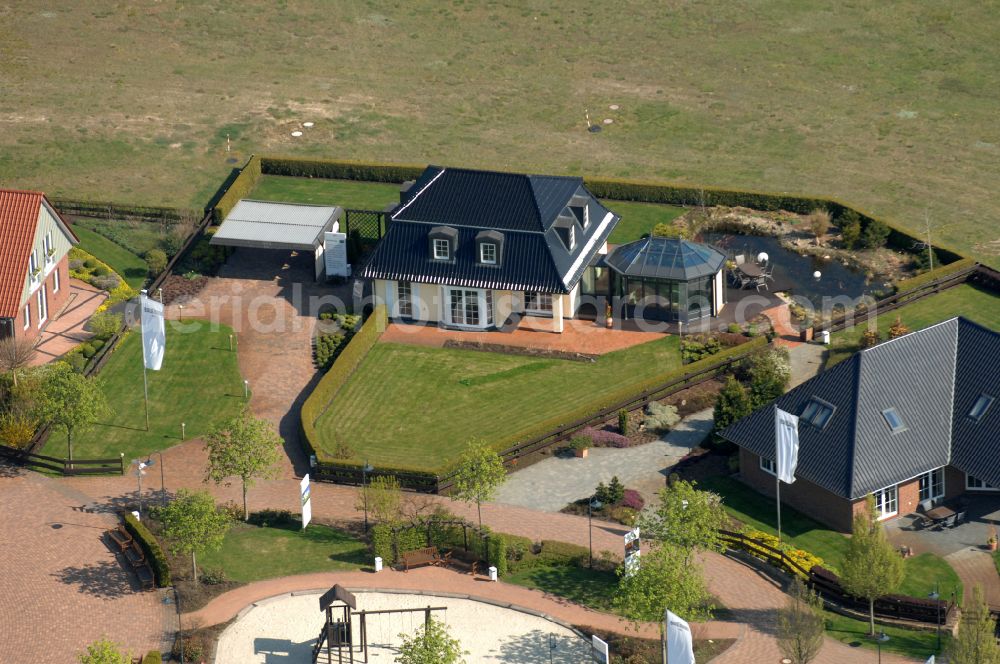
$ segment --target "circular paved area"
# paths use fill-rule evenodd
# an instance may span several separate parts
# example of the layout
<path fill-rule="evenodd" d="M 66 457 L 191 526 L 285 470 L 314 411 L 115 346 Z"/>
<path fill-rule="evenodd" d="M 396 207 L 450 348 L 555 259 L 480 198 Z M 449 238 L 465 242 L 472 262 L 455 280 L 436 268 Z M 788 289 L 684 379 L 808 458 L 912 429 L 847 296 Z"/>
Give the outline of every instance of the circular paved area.
<path fill-rule="evenodd" d="M 134 578 L 102 541 L 103 532 L 116 523 L 112 514 L 83 511 L 89 499 L 61 482 L 32 473 L 16 472 L 0 464 L 0 503 L 3 515 L 0 519 L 0 662 L 43 664 L 76 661 L 76 654 L 88 644 L 106 634 L 137 654 L 161 647 L 172 613 L 162 604 L 161 591 L 141 591 Z"/>
<path fill-rule="evenodd" d="M 515 663 L 551 661 L 555 664 L 575 664 L 589 659 L 589 643 L 571 630 L 543 618 L 519 611 L 465 599 L 395 593 L 357 592 L 357 610 L 378 610 L 407 608 L 446 607 L 446 611 L 434 611 L 433 616 L 445 623 L 451 636 L 458 639 L 469 654 L 466 659 L 471 662 L 504 662 Z M 282 596 L 258 603 L 224 631 L 220 639 L 216 664 L 249 664 L 279 661 L 289 664 L 310 664 L 311 650 L 325 618 L 318 608 L 319 590 L 314 594 Z M 401 633 L 412 634 L 423 624 L 424 612 L 370 616 L 367 620 L 369 662 L 376 664 L 393 662 L 398 652 Z M 358 643 L 360 624 L 355 617 L 354 633 Z"/>

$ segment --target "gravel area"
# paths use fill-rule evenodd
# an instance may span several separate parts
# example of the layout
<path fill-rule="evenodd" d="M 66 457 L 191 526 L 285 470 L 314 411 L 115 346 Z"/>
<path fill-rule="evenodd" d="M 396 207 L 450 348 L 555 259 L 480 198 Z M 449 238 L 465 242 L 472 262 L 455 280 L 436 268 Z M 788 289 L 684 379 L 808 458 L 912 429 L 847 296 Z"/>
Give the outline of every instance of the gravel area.
<path fill-rule="evenodd" d="M 548 620 L 518 611 L 471 600 L 410 594 L 358 592 L 358 610 L 436 607 L 448 607 L 445 612 L 435 612 L 435 617 L 447 624 L 450 634 L 459 640 L 469 653 L 465 659 L 470 664 L 485 662 L 576 664 L 590 659 L 590 643 L 568 629 Z M 323 615 L 318 609 L 318 593 L 279 597 L 259 602 L 222 633 L 218 644 L 216 664 L 262 664 L 279 661 L 289 664 L 310 664 L 312 647 L 323 623 Z M 399 633 L 413 633 L 423 622 L 423 613 L 402 613 L 368 618 L 369 662 L 386 664 L 394 662 L 400 642 Z M 354 618 L 354 628 L 356 639 L 360 628 L 360 618 Z"/>

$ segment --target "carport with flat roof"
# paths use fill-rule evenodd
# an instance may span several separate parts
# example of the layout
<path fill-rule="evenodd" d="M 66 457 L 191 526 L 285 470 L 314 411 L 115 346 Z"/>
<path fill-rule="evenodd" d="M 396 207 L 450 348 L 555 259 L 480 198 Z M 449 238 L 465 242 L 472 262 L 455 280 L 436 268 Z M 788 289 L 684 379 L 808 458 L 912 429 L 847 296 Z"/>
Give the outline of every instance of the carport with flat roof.
<path fill-rule="evenodd" d="M 318 281 L 324 273 L 324 233 L 329 232 L 338 232 L 343 209 L 336 206 L 307 205 L 251 200 L 239 200 L 226 217 L 209 243 L 213 245 L 262 249 L 281 249 L 312 252 L 315 262 L 315 277 Z"/>

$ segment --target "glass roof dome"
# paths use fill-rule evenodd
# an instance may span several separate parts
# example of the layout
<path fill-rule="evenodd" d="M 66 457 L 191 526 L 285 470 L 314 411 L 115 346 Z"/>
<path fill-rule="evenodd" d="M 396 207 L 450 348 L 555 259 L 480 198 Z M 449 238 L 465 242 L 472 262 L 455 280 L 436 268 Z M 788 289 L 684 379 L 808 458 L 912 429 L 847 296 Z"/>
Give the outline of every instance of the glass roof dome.
<path fill-rule="evenodd" d="M 710 245 L 677 238 L 659 237 L 652 236 L 617 247 L 607 257 L 606 262 L 612 269 L 625 276 L 635 278 L 650 278 L 683 281 L 688 281 L 703 277 L 715 275 L 722 267 L 726 258 L 724 254 Z"/>

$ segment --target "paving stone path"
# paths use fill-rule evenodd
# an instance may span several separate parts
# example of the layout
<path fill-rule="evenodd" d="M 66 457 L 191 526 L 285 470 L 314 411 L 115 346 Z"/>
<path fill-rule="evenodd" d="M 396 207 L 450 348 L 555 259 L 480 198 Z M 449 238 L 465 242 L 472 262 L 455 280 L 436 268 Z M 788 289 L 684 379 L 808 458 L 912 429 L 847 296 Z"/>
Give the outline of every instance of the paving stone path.
<path fill-rule="evenodd" d="M 498 492 L 494 502 L 535 508 L 540 510 L 557 512 L 571 502 L 593 495 L 593 491 L 599 482 L 607 483 L 615 475 L 628 487 L 639 490 L 649 502 L 664 485 L 666 476 L 672 466 L 707 437 L 712 427 L 712 409 L 706 409 L 689 415 L 674 429 L 658 440 L 636 447 L 620 449 L 610 448 L 590 448 L 587 458 L 563 457 L 550 457 L 512 474 Z"/>

